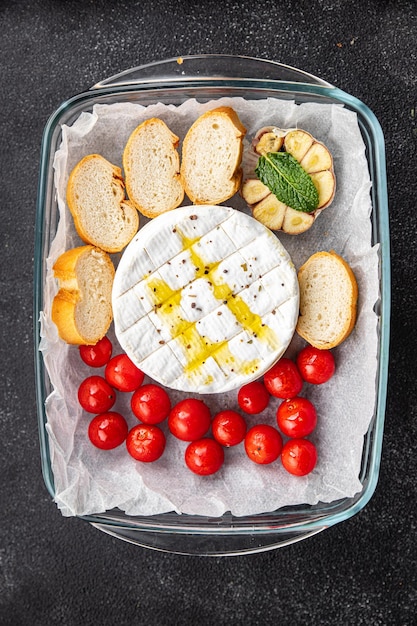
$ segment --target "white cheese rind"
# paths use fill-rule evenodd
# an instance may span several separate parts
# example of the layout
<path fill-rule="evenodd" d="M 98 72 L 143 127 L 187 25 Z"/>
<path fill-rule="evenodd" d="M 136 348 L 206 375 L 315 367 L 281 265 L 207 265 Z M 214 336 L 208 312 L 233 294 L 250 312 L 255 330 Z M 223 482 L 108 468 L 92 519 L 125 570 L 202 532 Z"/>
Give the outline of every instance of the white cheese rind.
<path fill-rule="evenodd" d="M 286 250 L 272 232 L 253 218 L 239 211 L 224 206 L 192 206 L 179 208 L 161 215 L 145 225 L 126 248 L 117 268 L 113 288 L 113 305 L 115 332 L 121 347 L 148 376 L 166 387 L 197 394 L 219 393 L 229 391 L 260 377 L 283 355 L 294 333 L 299 311 L 299 295 L 296 271 Z"/>

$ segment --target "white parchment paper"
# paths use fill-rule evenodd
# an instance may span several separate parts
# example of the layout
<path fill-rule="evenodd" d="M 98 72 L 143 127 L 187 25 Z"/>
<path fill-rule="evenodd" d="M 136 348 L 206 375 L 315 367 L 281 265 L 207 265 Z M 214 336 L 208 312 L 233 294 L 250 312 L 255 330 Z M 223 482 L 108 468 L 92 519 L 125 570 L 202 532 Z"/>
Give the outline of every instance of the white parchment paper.
<path fill-rule="evenodd" d="M 297 105 L 293 102 L 270 99 L 249 102 L 241 98 L 222 98 L 205 104 L 190 100 L 179 106 L 157 104 L 146 108 L 136 104 L 95 105 L 92 113 L 83 113 L 72 126 L 62 128 L 62 143 L 55 156 L 54 166 L 59 218 L 58 228 L 49 253 L 44 310 L 41 315 L 42 353 L 54 389 L 46 401 L 47 424 L 58 507 L 65 516 L 97 513 L 117 507 L 131 515 L 150 515 L 169 511 L 218 517 L 228 511 L 237 516 L 267 512 L 288 505 L 328 502 L 353 495 L 361 490 L 359 475 L 364 435 L 374 414 L 377 364 L 377 317 L 373 308 L 379 297 L 378 268 L 378 248 L 371 245 L 371 222 L 370 179 L 364 145 L 355 114 L 339 105 L 309 103 Z M 82 411 L 77 402 L 77 388 L 84 377 L 103 370 L 92 370 L 82 363 L 77 348 L 61 341 L 50 318 L 50 309 L 57 287 L 51 268 L 57 257 L 67 249 L 83 243 L 77 236 L 64 198 L 69 172 L 84 155 L 97 152 L 120 167 L 124 145 L 133 129 L 144 120 L 154 116 L 162 118 L 182 140 L 192 122 L 206 110 L 221 105 L 233 106 L 247 130 L 246 147 L 259 127 L 270 124 L 283 128 L 298 127 L 306 130 L 328 147 L 333 154 L 337 188 L 335 200 L 318 218 L 310 230 L 298 237 L 277 233 L 298 268 L 310 255 L 319 250 L 334 250 L 347 260 L 355 273 L 359 288 L 359 303 L 357 324 L 351 336 L 334 351 L 338 371 L 329 382 L 322 386 L 304 385 L 302 394 L 314 402 L 318 415 L 318 427 L 310 438 L 317 446 L 319 459 L 315 470 L 306 477 L 294 477 L 285 472 L 279 460 L 267 466 L 256 465 L 247 458 L 242 445 L 225 450 L 226 463 L 216 475 L 199 478 L 186 468 L 183 457 L 186 444 L 169 435 L 166 424 L 161 425 L 167 436 L 167 449 L 159 461 L 149 464 L 140 463 L 130 458 L 123 445 L 112 451 L 97 450 L 88 441 L 87 430 L 91 417 Z M 224 408 L 238 408 L 236 391 L 220 396 L 202 396 L 214 412 Z M 267 409 L 260 415 L 247 417 L 248 427 L 261 422 L 276 425 L 275 414 L 280 400 L 272 398 Z M 130 427 L 138 423 L 130 410 L 130 394 L 119 393 L 114 409 L 124 414 Z M 305 343 L 296 334 L 286 354 L 293 357 Z M 241 197 L 237 195 L 225 204 L 248 212 Z M 114 355 L 120 351 L 111 328 L 109 336 L 114 341 Z M 178 392 L 170 392 L 173 403 L 185 395 Z M 116 267 L 120 256 L 112 255 Z M 147 221 L 141 217 L 141 226 Z"/>

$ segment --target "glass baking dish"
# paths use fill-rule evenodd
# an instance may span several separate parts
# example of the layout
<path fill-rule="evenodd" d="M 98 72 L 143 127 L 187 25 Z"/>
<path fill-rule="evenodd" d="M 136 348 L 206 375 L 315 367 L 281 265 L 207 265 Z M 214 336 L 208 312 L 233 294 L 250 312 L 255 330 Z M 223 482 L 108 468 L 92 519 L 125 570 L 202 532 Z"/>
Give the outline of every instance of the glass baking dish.
<path fill-rule="evenodd" d="M 60 144 L 62 126 L 72 124 L 83 111 L 90 111 L 96 103 L 135 102 L 145 106 L 161 102 L 178 106 L 190 98 L 208 101 L 225 96 L 239 96 L 254 100 L 270 97 L 291 100 L 297 103 L 313 102 L 339 104 L 356 113 L 365 145 L 371 181 L 372 225 L 372 243 L 379 245 L 378 356 L 374 414 L 364 440 L 360 476 L 362 490 L 353 497 L 326 503 L 281 508 L 273 512 L 242 517 L 225 514 L 219 518 L 171 513 L 149 516 L 129 516 L 118 510 L 81 517 L 95 527 L 113 536 L 144 547 L 181 554 L 210 555 L 234 555 L 269 550 L 307 538 L 358 513 L 370 501 L 377 484 L 382 446 L 389 352 L 390 276 L 389 228 L 386 181 L 384 138 L 375 115 L 360 101 L 323 80 L 294 68 L 271 61 L 253 58 L 222 55 L 203 55 L 171 59 L 134 68 L 97 83 L 88 91 L 78 95 L 63 103 L 47 122 L 42 142 L 35 236 L 34 312 L 35 363 L 39 430 L 42 467 L 45 485 L 53 498 L 55 493 L 46 422 L 45 402 L 52 389 L 40 349 L 40 314 L 43 309 L 46 258 L 57 228 L 58 212 L 52 166 L 55 153 Z"/>

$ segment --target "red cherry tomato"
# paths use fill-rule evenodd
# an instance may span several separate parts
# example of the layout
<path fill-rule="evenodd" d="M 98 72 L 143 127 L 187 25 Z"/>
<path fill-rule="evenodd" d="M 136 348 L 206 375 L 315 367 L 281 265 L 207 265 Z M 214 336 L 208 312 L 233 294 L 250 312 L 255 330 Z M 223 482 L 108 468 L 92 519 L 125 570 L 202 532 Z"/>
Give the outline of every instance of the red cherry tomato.
<path fill-rule="evenodd" d="M 231 410 L 225 410 L 218 413 L 214 418 L 212 424 L 212 433 L 214 438 L 222 445 L 228 447 L 236 445 L 242 442 L 245 436 L 247 430 L 247 426 L 245 420 L 238 412 Z"/>
<path fill-rule="evenodd" d="M 218 442 L 213 439 L 207 438 L 203 438 L 192 442 L 187 447 L 185 453 L 185 461 L 188 468 L 196 474 L 205 476 L 213 474 L 218 471 L 224 462 L 224 452 L 223 448 Z"/>
<path fill-rule="evenodd" d="M 89 366 L 98 368 L 106 365 L 110 358 L 112 353 L 112 342 L 105 336 L 94 345 L 79 345 L 79 352 L 82 360 Z"/>
<path fill-rule="evenodd" d="M 264 376 L 264 385 L 271 395 L 282 399 L 293 398 L 299 394 L 303 385 L 303 381 L 295 363 L 287 358 L 281 358 Z"/>
<path fill-rule="evenodd" d="M 171 433 L 180 440 L 190 442 L 202 438 L 206 434 L 210 427 L 211 417 L 210 411 L 208 407 L 202 400 L 191 398 L 180 401 L 172 408 L 168 417 L 168 427 Z"/>
<path fill-rule="evenodd" d="M 155 461 L 161 457 L 165 449 L 166 441 L 165 434 L 158 426 L 145 424 L 139 424 L 131 429 L 127 435 L 126 446 L 128 453 L 136 460 L 144 462 L 151 462 Z"/>
<path fill-rule="evenodd" d="M 267 424 L 258 424 L 249 429 L 246 435 L 244 442 L 245 450 L 248 457 L 254 462 L 260 464 L 269 464 L 276 460 L 280 455 L 282 447 L 282 438 L 278 430 Z"/>
<path fill-rule="evenodd" d="M 128 433 L 128 426 L 126 421 L 122 415 L 116 412 L 108 412 L 95 416 L 89 424 L 88 435 L 91 442 L 96 447 L 104 450 L 108 450 L 116 448 L 124 442 Z"/>
<path fill-rule="evenodd" d="M 302 349 L 297 356 L 296 362 L 302 378 L 307 382 L 314 384 L 321 384 L 327 382 L 333 375 L 335 371 L 335 361 L 332 352 L 328 350 L 321 350 L 309 345 Z"/>
<path fill-rule="evenodd" d="M 78 400 L 83 409 L 90 413 L 104 413 L 110 410 L 116 400 L 116 394 L 114 390 L 103 377 L 94 375 L 85 379 L 80 385 L 78 389 Z"/>
<path fill-rule="evenodd" d="M 279 428 L 284 435 L 293 438 L 298 438 L 307 436 L 313 432 L 317 424 L 317 415 L 316 410 L 312 402 L 305 398 L 301 397 L 294 397 L 296 398 L 284 400 L 279 406 L 277 410 L 277 423 Z"/>
<path fill-rule="evenodd" d="M 283 467 L 290 473 L 297 476 L 304 476 L 311 472 L 315 467 L 317 460 L 317 451 L 315 445 L 307 439 L 301 439 L 291 439 L 284 444 L 282 451 L 282 456 L 281 458 Z"/>
<path fill-rule="evenodd" d="M 133 394 L 131 400 L 131 406 L 133 414 L 142 422 L 148 424 L 157 424 L 163 421 L 169 414 L 171 407 L 171 402 L 168 393 L 160 386 L 153 384 L 147 384 L 139 387 Z"/>
<path fill-rule="evenodd" d="M 262 382 L 258 381 L 254 381 L 243 386 L 239 389 L 238 396 L 238 403 L 240 408 L 245 412 L 249 414 L 256 414 L 262 412 L 268 405 L 270 399 L 270 395 Z"/>
<path fill-rule="evenodd" d="M 144 373 L 134 365 L 134 364 L 126 354 L 120 354 L 111 358 L 107 364 L 105 370 L 105 377 L 108 383 L 120 391 L 129 392 L 136 390 L 142 383 L 144 379 Z"/>

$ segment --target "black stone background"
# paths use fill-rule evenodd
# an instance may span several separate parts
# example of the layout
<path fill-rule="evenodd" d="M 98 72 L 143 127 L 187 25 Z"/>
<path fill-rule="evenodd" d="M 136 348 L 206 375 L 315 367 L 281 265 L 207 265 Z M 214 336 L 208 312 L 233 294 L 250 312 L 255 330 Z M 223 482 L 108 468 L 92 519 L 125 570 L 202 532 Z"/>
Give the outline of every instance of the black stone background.
<path fill-rule="evenodd" d="M 266 624 L 286 625 L 416 625 L 417 580 L 416 503 L 417 460 L 416 333 L 416 280 L 417 4 L 412 1 L 334 0 L 190 1 L 160 0 L 122 1 L 0 0 L 0 133 L 1 179 L 0 189 L 1 285 L 1 436 L 0 624 L 17 626 L 80 625 Z M 125 69 L 156 60 L 195 53 L 243 54 L 279 61 L 315 74 L 362 100 L 376 114 L 385 133 L 392 248 L 392 340 L 384 443 L 379 482 L 372 500 L 358 515 L 305 541 L 281 549 L 250 556 L 201 558 L 160 553 L 131 545 L 101 533 L 81 520 L 63 518 L 47 493 L 41 474 L 35 399 L 32 298 L 35 212 L 41 137 L 47 119 L 60 103 L 103 79 Z"/>

